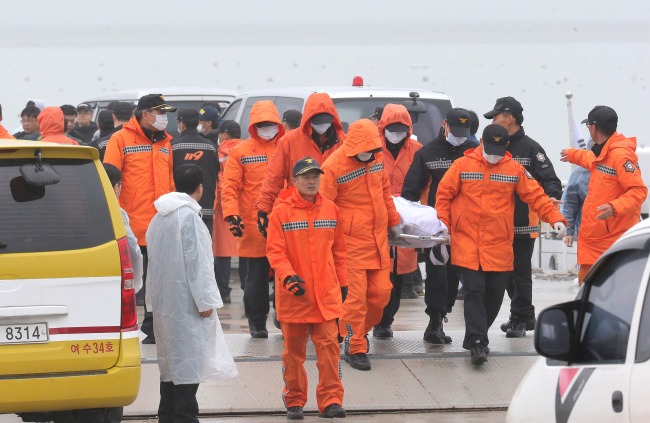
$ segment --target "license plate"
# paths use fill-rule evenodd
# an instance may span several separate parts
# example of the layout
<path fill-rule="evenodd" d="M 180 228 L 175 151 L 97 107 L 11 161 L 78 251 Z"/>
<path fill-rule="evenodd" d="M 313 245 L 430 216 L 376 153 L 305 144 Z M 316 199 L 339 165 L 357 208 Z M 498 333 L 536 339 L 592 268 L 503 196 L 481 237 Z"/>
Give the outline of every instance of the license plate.
<path fill-rule="evenodd" d="M 28 324 L 22 324 L 0 325 L 0 344 L 14 344 L 37 343 L 45 343 L 49 341 L 47 323 L 30 323 Z"/>

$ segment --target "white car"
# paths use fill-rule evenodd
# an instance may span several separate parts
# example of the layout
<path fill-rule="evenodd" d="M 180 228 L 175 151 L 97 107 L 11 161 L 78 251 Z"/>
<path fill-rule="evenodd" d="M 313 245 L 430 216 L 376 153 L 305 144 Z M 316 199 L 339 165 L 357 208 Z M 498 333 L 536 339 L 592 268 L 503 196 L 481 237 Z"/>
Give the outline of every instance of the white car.
<path fill-rule="evenodd" d="M 650 422 L 650 297 L 648 290 L 650 245 L 650 221 L 646 220 L 636 225 L 619 238 L 601 257 L 588 274 L 576 300 L 547 308 L 540 313 L 535 330 L 535 347 L 542 356 L 532 367 L 515 392 L 508 411 L 507 422 Z"/>
<path fill-rule="evenodd" d="M 447 111 L 454 107 L 450 97 L 443 93 L 425 90 L 384 88 L 349 86 L 322 86 L 316 87 L 290 88 L 260 90 L 246 92 L 234 99 L 228 108 L 223 114 L 222 120 L 234 120 L 240 124 L 242 133 L 241 138 L 246 140 L 249 136 L 248 131 L 251 107 L 258 101 L 267 100 L 273 101 L 281 117 L 288 110 L 294 109 L 302 112 L 306 100 L 312 93 L 319 92 L 327 93 L 331 97 L 339 115 L 343 128 L 346 132 L 350 123 L 363 118 L 367 118 L 375 112 L 376 107 L 382 107 L 389 103 L 405 105 L 411 114 L 414 132 L 420 142 L 424 143 L 433 140 L 437 135 Z"/>

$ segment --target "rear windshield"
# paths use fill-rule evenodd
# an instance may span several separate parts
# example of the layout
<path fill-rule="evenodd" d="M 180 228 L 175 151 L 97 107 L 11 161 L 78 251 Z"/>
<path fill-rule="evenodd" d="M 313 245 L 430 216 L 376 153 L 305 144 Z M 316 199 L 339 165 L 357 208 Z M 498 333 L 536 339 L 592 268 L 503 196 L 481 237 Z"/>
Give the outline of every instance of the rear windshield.
<path fill-rule="evenodd" d="M 443 119 L 446 114 L 451 108 L 451 103 L 447 100 L 423 99 L 419 98 L 417 103 L 422 102 L 427 108 L 427 113 L 411 113 L 411 117 L 413 124 L 413 131 L 419 142 L 423 144 L 432 140 L 437 137 Z M 413 101 L 409 99 L 370 97 L 372 98 L 340 99 L 333 99 L 336 108 L 344 129 L 346 132 L 350 123 L 363 118 L 367 118 L 375 112 L 376 107 L 383 107 L 387 104 L 402 104 Z"/>
<path fill-rule="evenodd" d="M 0 254 L 21 253 L 73 250 L 94 247 L 115 239 L 110 215 L 103 188 L 93 160 L 53 159 L 43 159 L 43 162 L 52 165 L 60 178 L 60 183 L 44 186 L 45 192 L 42 197 L 27 201 L 16 201 L 10 186 L 12 179 L 21 177 L 20 166 L 24 164 L 34 164 L 34 159 L 0 160 Z"/>

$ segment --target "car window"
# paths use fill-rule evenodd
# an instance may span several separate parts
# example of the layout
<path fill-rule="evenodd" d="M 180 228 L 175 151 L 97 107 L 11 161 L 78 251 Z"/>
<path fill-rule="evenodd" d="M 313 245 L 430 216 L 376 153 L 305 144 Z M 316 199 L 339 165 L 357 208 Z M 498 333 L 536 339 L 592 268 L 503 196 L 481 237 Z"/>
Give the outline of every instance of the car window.
<path fill-rule="evenodd" d="M 576 362 L 581 364 L 590 363 L 624 363 L 626 355 L 630 328 L 634 311 L 634 306 L 649 253 L 645 250 L 622 250 L 611 255 L 592 277 L 585 293 L 586 302 L 579 323 L 578 328 L 582 327 Z"/>
<path fill-rule="evenodd" d="M 0 213 L 2 220 L 0 227 L 0 254 L 25 253 L 72 250 L 99 246 L 115 238 L 112 222 L 103 188 L 93 160 L 51 159 L 43 159 L 43 163 L 51 164 L 61 179 L 57 184 L 44 186 L 44 195 L 33 196 L 27 201 L 16 197 L 16 192 L 12 193 L 11 181 L 17 178 L 22 178 L 19 167 L 26 163 L 33 164 L 33 159 L 0 160 Z"/>
<path fill-rule="evenodd" d="M 222 121 L 231 120 L 236 121 L 237 114 L 241 105 L 242 101 L 240 100 L 236 100 L 236 101 L 232 103 L 224 113 L 222 117 Z"/>
<path fill-rule="evenodd" d="M 423 144 L 434 139 L 438 134 L 443 118 L 451 107 L 449 100 L 418 99 L 418 102 L 423 102 L 428 112 L 424 113 L 411 114 L 411 118 L 413 123 L 413 132 L 417 137 L 419 142 Z M 403 104 L 408 101 L 413 101 L 408 98 L 401 99 L 397 98 L 384 98 L 370 97 L 368 98 L 342 99 L 333 99 L 343 127 L 346 132 L 350 124 L 355 121 L 363 118 L 367 118 L 374 113 L 376 107 L 382 106 L 383 107 L 387 104 Z"/>
<path fill-rule="evenodd" d="M 246 139 L 250 138 L 249 130 L 250 120 L 250 112 L 253 106 L 256 102 L 261 101 L 267 100 L 274 101 L 275 97 L 264 96 L 266 97 L 249 97 L 246 101 L 242 114 L 241 119 L 241 139 L 245 140 Z"/>
<path fill-rule="evenodd" d="M 304 102 L 303 98 L 289 97 L 277 97 L 275 101 L 275 105 L 281 118 L 286 111 L 291 110 L 296 110 L 302 113 Z"/>
<path fill-rule="evenodd" d="M 637 342 L 635 362 L 639 363 L 647 361 L 650 357 L 650 290 L 646 290 L 646 292 L 641 317 Z"/>

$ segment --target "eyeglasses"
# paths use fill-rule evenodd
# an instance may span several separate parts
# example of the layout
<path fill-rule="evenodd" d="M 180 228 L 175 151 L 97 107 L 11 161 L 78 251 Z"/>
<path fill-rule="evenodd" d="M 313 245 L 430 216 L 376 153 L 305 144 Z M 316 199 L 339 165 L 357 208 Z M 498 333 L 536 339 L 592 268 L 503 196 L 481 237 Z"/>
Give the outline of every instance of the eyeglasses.
<path fill-rule="evenodd" d="M 37 119 L 21 119 L 20 122 L 21 124 L 28 123 L 37 123 Z"/>

